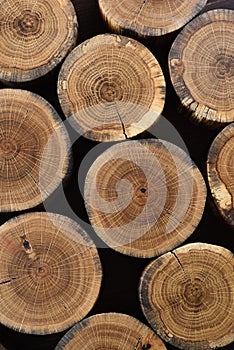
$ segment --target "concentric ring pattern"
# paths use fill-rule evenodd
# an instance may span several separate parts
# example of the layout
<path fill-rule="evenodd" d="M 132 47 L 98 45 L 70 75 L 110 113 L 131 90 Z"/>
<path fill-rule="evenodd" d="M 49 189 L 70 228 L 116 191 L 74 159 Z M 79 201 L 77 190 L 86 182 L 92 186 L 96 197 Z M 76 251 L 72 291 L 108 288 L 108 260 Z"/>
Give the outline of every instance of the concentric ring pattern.
<path fill-rule="evenodd" d="M 1 258 L 0 275 L 0 323 L 21 332 L 37 334 L 45 334 L 59 332 L 68 328 L 81 319 L 89 312 L 97 298 L 99 293 L 102 275 L 101 265 L 97 251 L 92 241 L 84 230 L 77 224 L 69 218 L 57 214 L 45 213 L 32 213 L 22 215 L 5 223 L 0 228 L 0 254 Z"/>
<path fill-rule="evenodd" d="M 0 211 L 14 211 L 26 209 L 36 206 L 49 196 L 57 187 L 68 173 L 70 161 L 70 143 L 69 138 L 60 118 L 54 109 L 48 102 L 38 95 L 24 90 L 16 89 L 0 89 L 0 190 L 1 194 L 0 207 Z"/>
<path fill-rule="evenodd" d="M 192 112 L 192 116 L 198 121 L 203 121 L 209 124 L 224 124 L 234 121 L 234 94 L 233 90 L 234 82 L 234 51 L 233 30 L 234 14 L 233 10 L 218 9 L 207 12 L 196 18 L 183 29 L 174 42 L 169 55 L 169 62 L 171 77 L 174 87 L 183 105 L 188 108 Z"/>
<path fill-rule="evenodd" d="M 86 137 L 98 141 L 108 141 L 119 140 L 136 135 L 148 128 L 157 120 L 164 106 L 165 96 L 165 83 L 162 71 L 155 57 L 146 47 L 134 40 L 123 36 L 104 34 L 95 37 L 86 41 L 75 48 L 65 61 L 60 72 L 58 82 L 58 94 L 61 106 L 65 115 L 79 132 Z"/>
<path fill-rule="evenodd" d="M 234 341 L 234 261 L 233 254 L 225 248 L 208 244 L 198 243 L 193 243 L 182 247 L 163 255 L 152 262 L 147 266 L 142 276 L 140 286 L 140 299 L 143 311 L 147 319 L 151 325 L 164 340 L 179 348 L 188 350 L 190 349 L 201 350 L 213 349 L 217 347 L 222 347 Z"/>
<path fill-rule="evenodd" d="M 190 158 L 183 150 L 168 142 L 154 139 L 136 141 L 125 141 L 110 147 L 95 160 L 88 171 L 85 181 L 84 196 L 86 208 L 92 225 L 99 237 L 110 247 L 124 254 L 141 257 L 150 257 L 159 255 L 177 246 L 190 236 L 198 224 L 202 216 L 206 198 L 206 187 L 201 174 Z"/>
<path fill-rule="evenodd" d="M 75 12 L 71 0 L 43 0 L 31 1 L 25 0 L 21 1 L 17 0 L 1 0 L 0 3 L 0 39 L 1 43 L 0 50 L 0 80 L 18 82 L 24 82 L 38 78 L 52 70 L 67 54 L 74 46 L 77 38 L 77 21 Z"/>

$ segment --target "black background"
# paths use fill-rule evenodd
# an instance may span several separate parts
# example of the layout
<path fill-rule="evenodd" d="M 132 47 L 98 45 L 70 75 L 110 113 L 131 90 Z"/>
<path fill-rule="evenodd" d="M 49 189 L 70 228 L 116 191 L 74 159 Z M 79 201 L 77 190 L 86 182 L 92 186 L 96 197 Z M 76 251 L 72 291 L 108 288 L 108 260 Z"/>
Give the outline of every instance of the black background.
<path fill-rule="evenodd" d="M 115 311 L 124 313 L 134 316 L 146 324 L 148 324 L 141 310 L 138 298 L 138 285 L 140 277 L 144 268 L 153 259 L 142 259 L 125 256 L 107 248 L 100 248 L 99 253 L 103 268 L 103 279 L 101 291 L 98 300 L 88 316 L 98 313 Z M 162 67 L 166 80 L 167 87 L 165 108 L 162 114 L 173 124 L 183 138 L 192 158 L 203 174 L 206 180 L 205 165 L 209 148 L 219 130 L 210 130 L 205 127 L 194 125 L 185 118 L 180 111 L 178 99 L 171 84 L 168 71 L 168 51 L 179 30 L 161 39 L 141 40 L 154 54 Z M 202 220 L 190 238 L 184 243 L 197 242 L 205 242 L 220 245 L 234 251 L 233 232 L 220 218 L 213 207 L 209 191 L 207 202 Z M 18 333 L 0 324 L 0 341 L 7 349 L 20 350 L 52 350 L 65 332 L 57 334 L 42 336 L 29 335 Z M 71 176 L 65 188 L 65 192 L 70 205 L 76 214 L 84 221 L 88 221 L 82 197 L 77 184 L 77 178 L 79 165 L 85 155 L 97 144 L 81 137 L 73 146 L 74 165 Z M 79 23 L 79 33 L 78 44 L 95 35 L 109 31 L 104 24 L 101 18 L 98 7 L 97 0 L 73 0 Z M 63 119 L 65 119 L 60 107 L 56 93 L 57 75 L 61 64 L 55 71 L 34 84 L 23 87 L 41 95 L 53 105 Z M 203 11 L 215 8 L 234 8 L 234 0 L 210 0 Z M 23 213 L 4 213 L 0 214 L 1 224 L 12 217 Z M 55 191 L 47 201 L 46 208 L 53 202 L 59 199 L 59 191 Z M 149 132 L 145 132 L 136 138 L 148 138 L 152 136 Z M 221 349 L 234 350 L 233 343 Z M 43 207 L 37 207 L 24 212 L 43 210 Z M 168 350 L 177 349 L 166 343 Z M 97 240 L 93 231 L 92 238 Z M 1 88 L 7 87 L 2 84 Z"/>

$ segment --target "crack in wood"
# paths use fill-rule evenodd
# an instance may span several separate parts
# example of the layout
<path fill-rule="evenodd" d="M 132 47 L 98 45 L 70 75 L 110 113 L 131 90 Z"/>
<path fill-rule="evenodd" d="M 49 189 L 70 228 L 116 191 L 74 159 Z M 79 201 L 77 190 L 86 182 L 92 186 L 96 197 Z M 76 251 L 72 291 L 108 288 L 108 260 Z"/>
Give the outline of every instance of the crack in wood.
<path fill-rule="evenodd" d="M 0 282 L 0 285 L 2 285 L 10 283 L 18 278 L 14 277 L 12 277 L 11 279 L 4 281 Z"/>
<path fill-rule="evenodd" d="M 174 256 L 178 262 L 184 273 L 186 274 L 186 271 L 185 271 L 183 266 L 180 260 L 174 251 L 171 251 L 171 252 Z"/>
<path fill-rule="evenodd" d="M 116 103 L 115 105 L 117 114 L 119 118 L 121 125 L 122 126 L 123 134 L 125 137 L 125 139 L 128 139 L 128 136 L 127 136 L 125 127 L 123 121 L 117 108 Z"/>

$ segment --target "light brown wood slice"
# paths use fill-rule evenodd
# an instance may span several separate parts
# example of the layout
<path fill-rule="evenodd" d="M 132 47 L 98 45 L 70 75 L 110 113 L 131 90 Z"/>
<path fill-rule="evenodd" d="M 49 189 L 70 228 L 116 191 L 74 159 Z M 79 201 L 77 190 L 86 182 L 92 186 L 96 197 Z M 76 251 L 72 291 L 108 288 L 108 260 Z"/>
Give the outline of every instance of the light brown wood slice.
<path fill-rule="evenodd" d="M 234 11 L 225 9 L 216 9 L 205 13 L 196 18 L 185 27 L 178 36 L 173 44 L 169 54 L 169 65 L 172 82 L 182 104 L 189 112 L 194 121 L 203 123 L 209 126 L 220 126 L 234 121 L 234 95 L 233 91 L 234 81 L 234 44 L 233 37 L 234 29 L 233 25 L 234 17 Z"/>
<path fill-rule="evenodd" d="M 189 350 L 206 350 L 224 346 L 234 341 L 234 261 L 233 254 L 228 250 L 222 247 L 200 243 L 195 243 L 181 247 L 158 258 L 149 264 L 142 275 L 140 286 L 140 299 L 143 311 L 147 319 L 151 325 L 163 339 L 178 348 Z"/>
<path fill-rule="evenodd" d="M 61 106 L 65 115 L 82 135 L 96 141 L 107 141 L 120 140 L 134 136 L 146 130 L 157 120 L 163 109 L 165 100 L 165 81 L 161 68 L 153 55 L 145 46 L 134 40 L 123 36 L 104 34 L 95 37 L 86 41 L 75 48 L 65 61 L 60 72 L 58 82 L 58 94 Z"/>
<path fill-rule="evenodd" d="M 206 197 L 206 189 L 204 181 L 198 169 L 185 152 L 176 146 L 165 141 L 153 140 L 127 141 L 112 146 L 95 160 L 89 170 L 85 182 L 84 195 L 85 203 L 91 224 L 100 238 L 110 247 L 122 253 L 133 256 L 149 258 L 166 252 L 177 246 L 190 236 L 198 224 L 202 216 Z"/>
<path fill-rule="evenodd" d="M 1 195 L 0 202 L 0 211 L 12 211 L 21 210 L 36 206 L 49 196 L 57 187 L 68 173 L 70 161 L 70 143 L 69 138 L 60 118 L 55 110 L 48 102 L 38 95 L 24 90 L 16 89 L 0 89 L 0 191 Z"/>
<path fill-rule="evenodd" d="M 6 350 L 6 349 L 1 343 L 0 346 L 0 350 Z"/>
<path fill-rule="evenodd" d="M 234 122 L 223 129 L 218 135 L 213 142 L 209 151 L 207 163 L 207 171 L 208 179 L 211 191 L 216 205 L 219 211 L 226 222 L 234 228 Z"/>
<path fill-rule="evenodd" d="M 119 33 L 126 31 L 135 33 L 140 36 L 160 36 L 176 30 L 183 26 L 197 14 L 198 14 L 205 5 L 207 1 L 205 0 L 188 0 L 184 1 L 180 0 L 169 0 L 165 1 L 157 0 L 124 0 L 117 3 L 113 0 L 99 0 L 99 4 L 102 15 L 110 27 L 110 28 Z"/>
<path fill-rule="evenodd" d="M 75 325 L 61 340 L 58 344 L 55 350 L 72 350 L 79 349 L 86 350 L 90 349 L 97 350 L 101 349 L 104 350 L 114 349 L 129 350 L 145 350 L 149 349 L 154 350 L 167 350 L 161 339 L 148 327 L 133 317 L 124 314 L 116 313 L 103 313 L 88 318 Z"/>
<path fill-rule="evenodd" d="M 57 214 L 47 213 L 30 213 L 18 217 L 9 221 L 0 227 L 0 254 L 1 258 L 0 273 L 0 323 L 21 332 L 40 334 L 56 333 L 68 328 L 87 315 L 98 297 L 102 275 L 102 271 L 98 254 L 92 241 L 87 234 L 77 223 L 66 217 Z"/>
<path fill-rule="evenodd" d="M 77 21 L 75 12 L 71 0 L 40 0 L 34 1 L 4 0 L 0 0 L 0 22 L 1 20 L 0 31 L 1 42 L 0 49 L 0 80 L 18 83 L 33 80 L 42 76 L 50 71 L 63 59 L 76 43 L 77 35 Z"/>

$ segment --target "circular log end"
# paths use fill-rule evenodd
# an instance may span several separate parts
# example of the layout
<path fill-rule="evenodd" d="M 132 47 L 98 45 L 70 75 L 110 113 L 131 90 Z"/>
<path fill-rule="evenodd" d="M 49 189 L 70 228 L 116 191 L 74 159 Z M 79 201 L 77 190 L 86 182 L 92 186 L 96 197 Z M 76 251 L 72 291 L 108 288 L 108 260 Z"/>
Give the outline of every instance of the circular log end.
<path fill-rule="evenodd" d="M 66 117 L 70 119 L 76 129 L 84 136 L 96 141 L 109 141 L 122 140 L 136 135 L 146 130 L 157 120 L 163 110 L 165 99 L 165 80 L 161 69 L 156 59 L 146 47 L 132 39 L 117 35 L 106 34 L 97 36 L 84 42 L 74 49 L 65 61 L 60 72 L 58 82 L 58 94 L 61 106 Z"/>
<path fill-rule="evenodd" d="M 192 119 L 199 123 L 202 122 L 209 126 L 220 126 L 234 121 L 234 98 L 233 94 L 234 74 L 234 52 L 233 31 L 234 11 L 226 9 L 217 9 L 205 13 L 199 16 L 189 23 L 180 33 L 173 44 L 169 54 L 169 65 L 172 82 L 182 104 L 190 112 Z"/>
<path fill-rule="evenodd" d="M 170 343 L 174 346 L 185 350 L 198 349 L 202 350 L 213 349 L 227 345 L 234 341 L 233 323 L 234 307 L 234 276 L 233 278 L 234 263 L 233 254 L 225 248 L 201 243 L 196 243 L 187 245 L 165 254 L 155 260 L 147 266 L 142 276 L 139 290 L 141 306 L 146 317 L 151 325 L 164 340 Z"/>
<path fill-rule="evenodd" d="M 67 175 L 70 163 L 70 142 L 66 130 L 62 124 L 60 118 L 52 106 L 46 101 L 38 95 L 24 90 L 16 89 L 1 89 L 0 94 L 0 184 L 1 192 L 0 211 L 16 211 L 34 207 L 39 204 L 51 194 L 57 187 L 63 178 Z"/>
<path fill-rule="evenodd" d="M 92 225 L 98 235 L 110 247 L 124 254 L 147 258 L 159 255 L 177 246 L 190 236 L 198 224 L 202 216 L 206 198 L 206 187 L 203 179 L 199 171 L 186 153 L 176 146 L 165 141 L 157 140 L 142 140 L 140 141 L 128 141 L 117 144 L 111 147 L 96 159 L 89 170 L 85 182 L 84 196 L 86 208 Z"/>
<path fill-rule="evenodd" d="M 98 297 L 102 275 L 102 270 L 97 250 L 86 232 L 77 224 L 69 218 L 57 214 L 47 213 L 30 213 L 18 217 L 7 222 L 0 227 L 0 250 L 2 261 L 0 268 L 0 322 L 16 331 L 34 334 L 42 334 L 56 333 L 68 328 L 87 315 Z"/>
<path fill-rule="evenodd" d="M 0 0 L 1 14 L 0 37 L 1 37 L 0 56 L 0 80 L 7 82 L 20 83 L 34 80 L 44 75 L 53 69 L 67 54 L 75 45 L 77 38 L 77 21 L 75 11 L 70 0 L 39 0 L 35 2 L 23 2 L 16 0 L 7 0 L 9 1 Z"/>

